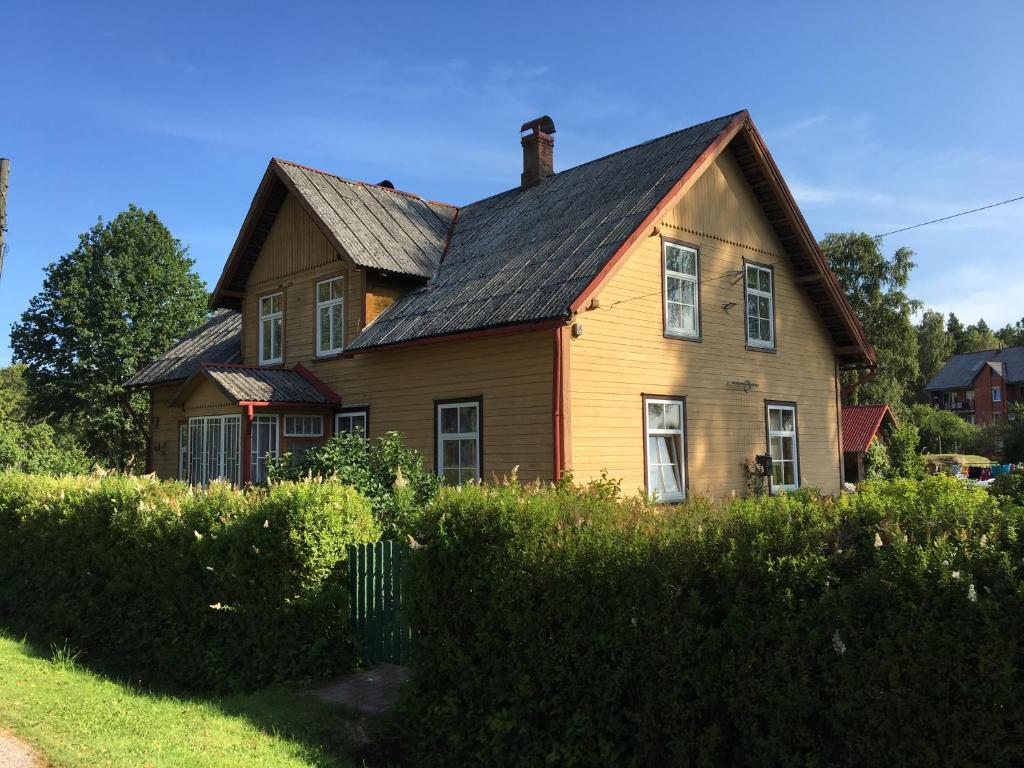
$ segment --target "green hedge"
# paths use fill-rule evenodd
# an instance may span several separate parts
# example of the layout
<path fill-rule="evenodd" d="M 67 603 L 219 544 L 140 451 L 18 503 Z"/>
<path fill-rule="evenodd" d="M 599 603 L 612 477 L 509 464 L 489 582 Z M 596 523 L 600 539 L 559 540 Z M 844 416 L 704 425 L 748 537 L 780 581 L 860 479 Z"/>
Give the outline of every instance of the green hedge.
<path fill-rule="evenodd" d="M 53 478 L 0 473 L 0 626 L 44 642 L 69 642 L 100 668 L 147 684 L 194 690 L 249 688 L 274 681 L 324 675 L 350 667 L 355 657 L 348 635 L 345 559 L 347 544 L 375 540 L 380 535 L 367 501 L 353 490 L 333 483 L 285 483 L 265 490 L 242 493 L 220 484 L 199 492 L 184 485 L 134 477 Z"/>
<path fill-rule="evenodd" d="M 1024 765 L 1024 629 L 1022 509 L 1001 509 L 993 498 L 945 476 L 865 485 L 862 492 L 836 501 L 804 492 L 773 499 L 735 501 L 719 511 L 699 502 L 664 512 L 637 501 L 620 502 L 594 491 L 464 488 L 443 490 L 433 506 L 435 532 L 410 558 L 405 596 L 416 636 L 412 655 L 416 674 L 391 722 L 403 741 L 409 765 L 707 766 Z"/>

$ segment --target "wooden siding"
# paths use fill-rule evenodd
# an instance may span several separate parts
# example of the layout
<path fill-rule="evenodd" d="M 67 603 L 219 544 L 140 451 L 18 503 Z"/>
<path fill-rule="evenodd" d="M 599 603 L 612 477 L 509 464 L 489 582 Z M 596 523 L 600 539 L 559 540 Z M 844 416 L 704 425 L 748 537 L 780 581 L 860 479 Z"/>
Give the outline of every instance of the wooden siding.
<path fill-rule="evenodd" d="M 258 365 L 258 298 L 279 291 L 284 294 L 283 356 L 286 367 L 301 363 L 342 397 L 342 407 L 368 406 L 371 438 L 392 430 L 401 432 L 407 444 L 423 453 L 430 465 L 434 466 L 434 400 L 483 396 L 483 477 L 508 474 L 517 464 L 523 479 L 550 479 L 552 467 L 551 369 L 553 357 L 550 331 L 389 351 L 378 351 L 349 358 L 315 356 L 316 281 L 338 276 L 346 277 L 345 340 L 350 341 L 405 288 L 405 284 L 374 275 L 368 279 L 367 270 L 355 269 L 334 255 L 333 248 L 292 198 L 287 199 L 248 281 L 243 306 L 242 363 Z M 195 401 L 196 394 L 187 403 L 189 411 Z"/>
<path fill-rule="evenodd" d="M 169 406 L 168 402 L 177 390 L 179 383 L 151 388 L 151 414 L 150 423 L 151 435 L 149 469 L 162 478 L 177 478 L 178 468 L 178 459 L 179 423 L 183 417 L 181 408 Z"/>
<path fill-rule="evenodd" d="M 837 493 L 841 484 L 836 369 L 832 342 L 811 302 L 799 284 L 781 246 L 731 155 L 725 152 L 658 222 L 662 237 L 688 242 L 700 248 L 701 342 L 664 337 L 662 301 L 661 236 L 642 238 L 598 294 L 600 307 L 577 316 L 585 332 L 570 343 L 571 435 L 571 469 L 578 481 L 597 477 L 603 469 L 623 481 L 625 491 L 645 488 L 642 394 L 686 396 L 689 493 L 719 497 L 745 491 L 741 462 L 766 451 L 765 400 L 790 401 L 798 405 L 801 483 Z M 776 352 L 746 350 L 743 258 L 774 267 L 775 284 Z M 749 393 L 729 382 L 749 380 L 759 385 Z"/>

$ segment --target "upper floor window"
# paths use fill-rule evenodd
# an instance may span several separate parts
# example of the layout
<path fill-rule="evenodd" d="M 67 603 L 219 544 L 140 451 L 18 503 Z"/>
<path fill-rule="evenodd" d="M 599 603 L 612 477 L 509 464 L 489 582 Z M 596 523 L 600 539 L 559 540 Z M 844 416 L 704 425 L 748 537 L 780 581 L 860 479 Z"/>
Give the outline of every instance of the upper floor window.
<path fill-rule="evenodd" d="M 1001 388 L 998 386 L 994 386 L 992 389 L 992 402 L 1001 402 Z"/>
<path fill-rule="evenodd" d="M 344 344 L 344 282 L 342 277 L 317 283 L 316 289 L 317 293 L 317 356 L 333 354 L 342 351 Z"/>
<path fill-rule="evenodd" d="M 965 396 L 966 402 L 973 405 L 975 401 L 975 390 L 971 389 L 966 391 Z"/>
<path fill-rule="evenodd" d="M 745 268 L 746 300 L 747 345 L 755 347 L 770 348 L 775 347 L 773 293 L 773 274 L 771 268 L 748 263 Z"/>
<path fill-rule="evenodd" d="M 283 293 L 279 293 L 259 298 L 259 358 L 260 364 L 272 364 L 282 362 Z"/>
<path fill-rule="evenodd" d="M 699 338 L 699 310 L 698 269 L 699 255 L 697 250 L 671 242 L 665 242 L 663 248 L 664 296 L 664 315 L 666 334 L 688 338 Z"/>

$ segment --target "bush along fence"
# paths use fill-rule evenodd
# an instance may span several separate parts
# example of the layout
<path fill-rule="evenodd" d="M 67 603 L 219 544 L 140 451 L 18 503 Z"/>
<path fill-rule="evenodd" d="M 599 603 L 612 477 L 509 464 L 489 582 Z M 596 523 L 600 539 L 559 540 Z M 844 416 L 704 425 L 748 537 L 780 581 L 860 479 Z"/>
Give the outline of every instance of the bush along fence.
<path fill-rule="evenodd" d="M 698 503 L 667 512 L 594 492 L 476 487 L 444 490 L 431 506 L 433 531 L 406 561 L 406 603 L 412 627 L 413 682 L 406 686 L 392 720 L 409 765 L 709 766 L 1024 765 L 1024 665 L 1023 510 L 946 477 L 876 483 L 838 501 L 803 492 L 784 497 L 736 501 L 717 511 Z"/>
<path fill-rule="evenodd" d="M 378 540 L 381 532 L 364 497 L 338 483 L 286 483 L 244 493 L 219 484 L 201 492 L 177 483 L 122 476 L 59 479 L 8 473 L 0 474 L 0 628 L 43 643 L 67 641 L 99 668 L 150 685 L 187 690 L 251 688 L 276 681 L 320 678 L 352 667 L 356 655 L 349 628 L 346 562 L 349 545 Z"/>

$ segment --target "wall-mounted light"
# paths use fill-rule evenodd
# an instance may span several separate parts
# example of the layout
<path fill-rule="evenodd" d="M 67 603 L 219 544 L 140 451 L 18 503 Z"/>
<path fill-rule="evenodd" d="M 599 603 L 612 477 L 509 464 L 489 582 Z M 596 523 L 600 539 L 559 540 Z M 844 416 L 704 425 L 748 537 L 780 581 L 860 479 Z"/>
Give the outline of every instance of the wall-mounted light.
<path fill-rule="evenodd" d="M 572 324 L 571 330 L 572 336 L 576 338 L 580 337 L 583 333 L 583 324 L 578 322 Z"/>
<path fill-rule="evenodd" d="M 736 306 L 736 302 L 728 302 L 721 305 L 723 310 L 728 313 L 732 308 Z"/>

